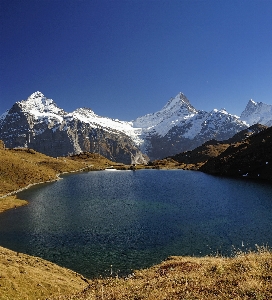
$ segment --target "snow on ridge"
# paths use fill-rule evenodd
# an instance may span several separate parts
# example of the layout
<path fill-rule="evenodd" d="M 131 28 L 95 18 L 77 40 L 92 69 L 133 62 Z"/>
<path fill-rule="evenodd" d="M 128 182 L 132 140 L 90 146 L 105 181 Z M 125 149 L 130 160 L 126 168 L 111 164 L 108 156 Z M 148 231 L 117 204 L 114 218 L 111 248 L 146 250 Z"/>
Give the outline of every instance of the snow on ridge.
<path fill-rule="evenodd" d="M 161 136 L 165 136 L 168 132 L 171 129 L 175 126 L 184 126 L 184 128 L 187 128 L 185 134 L 184 132 L 184 137 L 192 139 L 201 131 L 203 125 L 204 125 L 208 122 L 207 128 L 213 127 L 216 125 L 212 125 L 216 122 L 222 123 L 227 121 L 240 123 L 242 125 L 246 125 L 236 116 L 228 113 L 225 108 L 219 109 L 214 109 L 210 112 L 201 111 L 197 110 L 193 107 L 185 96 L 180 92 L 175 98 L 171 98 L 161 111 L 138 118 L 133 122 L 134 126 L 143 127 L 143 132 L 154 132 Z"/>
<path fill-rule="evenodd" d="M 204 120 L 208 113 L 202 111 L 202 113 L 201 114 L 197 114 L 193 116 L 190 120 L 187 120 L 187 124 L 191 123 L 192 125 L 188 127 L 190 128 L 185 132 L 186 133 L 182 136 L 189 139 L 192 139 L 201 132 L 202 127 Z"/>
<path fill-rule="evenodd" d="M 170 99 L 162 109 L 162 111 L 176 110 L 180 109 L 180 107 L 184 106 L 188 107 L 188 108 L 196 111 L 194 107 L 191 105 L 189 101 L 184 94 L 180 92 L 180 93 L 173 98 Z"/>
<path fill-rule="evenodd" d="M 89 123 L 92 127 L 97 128 L 102 128 L 105 130 L 111 131 L 114 130 L 119 131 L 131 137 L 134 142 L 138 145 L 142 143 L 143 142 L 141 138 L 139 136 L 141 133 L 141 128 L 135 128 L 133 127 L 131 122 L 123 121 L 121 121 L 117 119 L 113 119 L 96 115 L 91 109 L 85 108 L 79 108 L 70 114 L 68 114 L 72 116 L 85 123 Z"/>
<path fill-rule="evenodd" d="M 251 99 L 250 99 L 245 109 L 242 113 L 240 118 L 244 121 L 250 126 L 254 124 L 259 123 L 265 125 L 270 125 L 272 121 L 272 105 L 269 105 L 262 102 L 255 102 Z"/>
<path fill-rule="evenodd" d="M 5 119 L 9 111 L 10 110 L 6 110 L 3 114 L 0 115 L 0 122 Z"/>
<path fill-rule="evenodd" d="M 174 115 L 167 119 L 163 120 L 158 124 L 156 126 L 150 127 L 149 126 L 148 130 L 153 129 L 157 134 L 161 136 L 165 136 L 168 132 L 170 130 L 174 127 L 177 126 L 179 126 L 181 122 L 189 122 L 187 121 L 191 119 L 197 114 L 195 114 L 191 113 L 193 114 L 184 115 L 181 117 Z"/>
<path fill-rule="evenodd" d="M 132 121 L 133 126 L 147 129 L 156 128 L 156 132 L 161 135 L 166 135 L 165 130 L 162 130 L 162 124 L 169 124 L 167 127 L 170 129 L 178 123 L 189 115 L 197 113 L 197 110 L 191 105 L 189 101 L 184 94 L 180 93 L 175 97 L 170 99 L 163 108 L 159 111 L 145 115 L 136 119 Z"/>
<path fill-rule="evenodd" d="M 225 122 L 237 122 L 246 125 L 239 117 L 230 114 L 224 109 L 215 109 L 208 113 L 208 112 L 197 110 L 191 105 L 189 101 L 183 93 L 179 93 L 176 97 L 170 99 L 163 108 L 159 111 L 140 117 L 133 121 L 129 122 L 96 115 L 90 108 L 79 108 L 72 112 L 68 113 L 58 107 L 54 101 L 45 97 L 41 92 L 37 91 L 28 97 L 28 99 L 17 102 L 25 113 L 29 113 L 33 115 L 36 123 L 44 123 L 54 125 L 55 129 L 63 123 L 66 127 L 75 119 L 87 124 L 94 128 L 100 128 L 109 132 L 121 132 L 127 135 L 134 141 L 136 145 L 140 146 L 146 143 L 145 136 L 152 134 L 157 134 L 164 137 L 173 127 L 178 126 L 183 127 L 184 137 L 192 139 L 204 128 L 209 129 L 214 128 L 215 124 L 223 124 Z M 249 105 L 255 106 L 255 102 L 252 100 Z M 5 113 L 0 117 L 0 121 L 5 118 Z"/>
<path fill-rule="evenodd" d="M 70 121 L 75 118 L 84 123 L 89 124 L 94 128 L 101 128 L 110 132 L 113 131 L 118 131 L 127 135 L 138 145 L 143 144 L 145 135 L 151 133 L 155 133 L 161 136 L 165 136 L 174 126 L 179 126 L 183 123 L 185 125 L 191 124 L 191 120 L 195 120 L 195 124 L 188 126 L 184 137 L 192 138 L 200 132 L 201 127 L 202 111 L 199 111 L 194 108 L 184 94 L 180 93 L 173 98 L 171 98 L 161 110 L 138 118 L 134 121 L 129 122 L 98 116 L 90 108 L 79 108 L 71 113 L 66 113 L 62 110 L 58 108 L 52 99 L 48 99 L 40 92 L 33 93 L 24 103 L 28 103 L 29 112 L 36 116 L 36 119 L 41 120 L 46 117 L 50 120 L 54 118 L 59 120 L 60 124 L 62 122 L 64 117 L 66 121 Z M 218 110 L 214 109 L 209 115 L 215 115 L 214 118 L 220 118 L 222 115 L 229 116 L 225 109 Z M 195 118 L 195 116 L 199 116 L 200 113 L 200 117 Z"/>
<path fill-rule="evenodd" d="M 66 114 L 64 110 L 58 107 L 52 99 L 49 99 L 44 96 L 41 92 L 37 91 L 29 96 L 27 100 L 23 100 L 16 103 L 22 108 L 23 113 L 24 112 L 28 112 L 32 114 L 36 120 L 46 118 L 55 118 L 59 119 L 61 123 L 63 119 L 63 115 Z"/>

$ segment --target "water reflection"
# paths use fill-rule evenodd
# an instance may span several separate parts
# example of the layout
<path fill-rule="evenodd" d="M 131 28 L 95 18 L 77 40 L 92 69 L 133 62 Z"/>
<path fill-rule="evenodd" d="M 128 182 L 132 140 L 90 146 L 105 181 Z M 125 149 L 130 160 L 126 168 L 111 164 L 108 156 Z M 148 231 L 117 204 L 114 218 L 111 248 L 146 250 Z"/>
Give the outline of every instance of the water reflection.
<path fill-rule="evenodd" d="M 111 264 L 114 271 L 126 275 L 132 269 L 146 267 L 158 262 L 171 255 L 204 255 L 217 252 L 229 255 L 233 247 L 254 247 L 255 243 L 272 245 L 272 187 L 267 184 L 258 184 L 253 182 L 215 177 L 197 172 L 177 170 L 173 171 L 151 170 L 143 170 L 135 172 L 124 171 L 116 172 L 92 172 L 66 176 L 63 180 L 33 188 L 23 192 L 19 196 L 31 201 L 28 206 L 1 214 L 0 219 L 0 244 L 15 250 L 43 257 L 59 264 L 73 269 L 89 277 L 101 275 L 109 275 Z"/>

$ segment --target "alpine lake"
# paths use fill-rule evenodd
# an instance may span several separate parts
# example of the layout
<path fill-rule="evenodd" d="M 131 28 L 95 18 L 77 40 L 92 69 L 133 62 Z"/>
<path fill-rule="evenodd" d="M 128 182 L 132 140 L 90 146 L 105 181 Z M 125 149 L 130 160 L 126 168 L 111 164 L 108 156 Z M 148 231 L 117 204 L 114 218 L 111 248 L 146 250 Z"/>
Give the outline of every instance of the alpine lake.
<path fill-rule="evenodd" d="M 190 256 L 220 255 L 231 256 L 237 251 L 255 250 L 255 245 L 272 247 L 272 184 L 241 179 L 216 177 L 195 171 L 171 170 L 138 170 L 136 171 L 95 171 L 63 176 L 62 180 L 33 187 L 18 194 L 18 198 L 29 200 L 29 205 L 4 212 L 0 216 L 0 245 L 16 251 L 38 256 L 73 270 L 88 278 L 112 276 L 126 276 L 134 270 L 152 266 L 173 255 Z"/>

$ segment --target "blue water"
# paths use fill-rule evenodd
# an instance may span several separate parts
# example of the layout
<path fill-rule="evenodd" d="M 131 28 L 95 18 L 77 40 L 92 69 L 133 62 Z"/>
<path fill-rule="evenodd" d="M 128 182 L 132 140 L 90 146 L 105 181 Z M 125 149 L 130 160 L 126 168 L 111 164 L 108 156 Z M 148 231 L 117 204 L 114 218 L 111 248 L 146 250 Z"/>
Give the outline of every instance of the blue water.
<path fill-rule="evenodd" d="M 177 170 L 141 170 L 139 171 L 98 171 L 66 176 L 61 180 L 53 183 L 36 186 L 19 194 L 20 198 L 26 199 L 31 203 L 27 206 L 4 212 L 0 216 L 0 245 L 18 251 L 41 257 L 74 270 L 88 277 L 108 276 L 112 274 L 125 275 L 136 269 L 148 267 L 161 261 L 172 255 L 191 255 L 200 256 L 219 253 L 225 255 L 231 255 L 235 249 L 253 249 L 255 244 L 272 246 L 272 185 L 243 180 L 214 177 L 200 172 Z"/>

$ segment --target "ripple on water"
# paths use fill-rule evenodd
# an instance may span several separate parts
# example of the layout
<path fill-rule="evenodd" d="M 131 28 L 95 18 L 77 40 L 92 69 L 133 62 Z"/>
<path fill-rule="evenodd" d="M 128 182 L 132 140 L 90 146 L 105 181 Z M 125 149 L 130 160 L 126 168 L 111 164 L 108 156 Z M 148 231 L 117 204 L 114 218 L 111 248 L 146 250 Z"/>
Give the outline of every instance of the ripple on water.
<path fill-rule="evenodd" d="M 122 275 L 129 274 L 131 270 L 146 267 L 159 262 L 171 255 L 204 255 L 219 252 L 225 255 L 230 255 L 233 248 L 248 248 L 265 244 L 272 246 L 272 187 L 268 184 L 209 176 L 199 172 L 176 170 L 171 171 L 155 170 L 143 170 L 134 172 L 123 171 L 117 172 L 92 172 L 66 176 L 63 180 L 34 187 L 19 194 L 21 198 L 29 200 L 30 204 L 25 207 L 3 213 L 0 218 L 0 244 L 11 249 L 42 257 L 72 269 L 88 277 L 105 276 L 115 273 Z"/>

